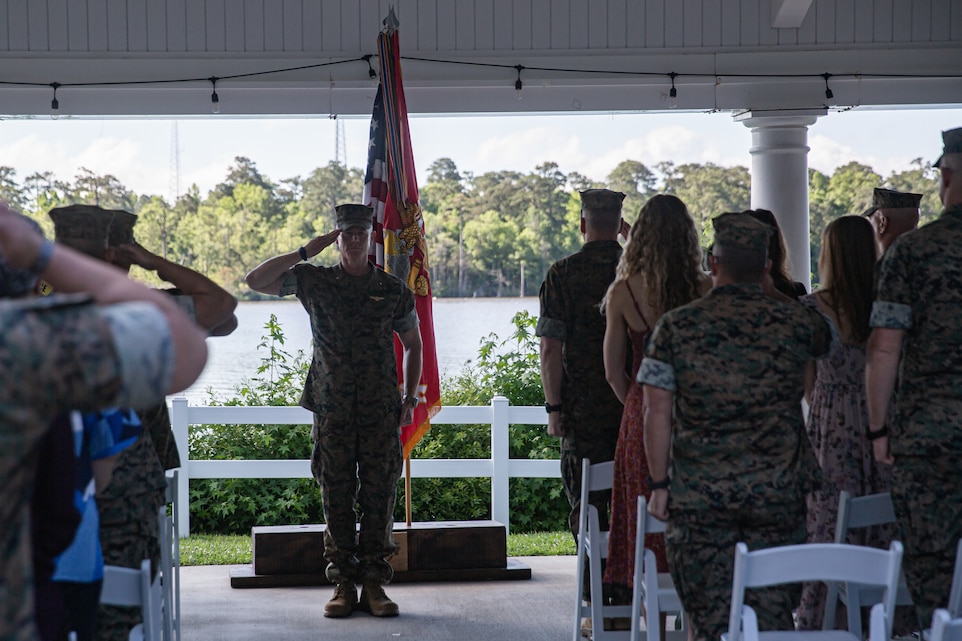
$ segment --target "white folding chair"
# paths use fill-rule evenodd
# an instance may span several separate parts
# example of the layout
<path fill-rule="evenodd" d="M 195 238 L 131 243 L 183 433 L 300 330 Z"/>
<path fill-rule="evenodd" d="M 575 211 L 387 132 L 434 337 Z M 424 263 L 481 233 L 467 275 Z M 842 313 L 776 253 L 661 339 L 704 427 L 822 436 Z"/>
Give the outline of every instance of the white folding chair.
<path fill-rule="evenodd" d="M 962 617 L 962 539 L 960 539 L 957 548 L 957 553 L 950 593 L 948 606 L 947 606 L 950 617 L 957 618 Z"/>
<path fill-rule="evenodd" d="M 896 519 L 890 493 L 882 493 L 853 498 L 847 491 L 841 491 L 840 495 L 835 539 L 835 543 L 845 543 L 850 530 L 895 523 Z M 861 609 L 882 601 L 882 590 L 849 582 L 828 584 L 823 621 L 823 631 L 835 628 L 836 607 L 838 602 L 845 604 L 847 609 L 847 629 L 861 639 L 862 635 Z M 897 606 L 909 606 L 914 605 L 903 576 L 900 580 L 895 602 Z"/>
<path fill-rule="evenodd" d="M 931 633 L 929 637 L 929 641 L 962 641 L 962 618 L 952 618 L 948 610 L 943 609 L 937 609 L 934 613 L 932 623 Z"/>
<path fill-rule="evenodd" d="M 160 574 L 152 581 L 150 560 L 144 559 L 139 570 L 130 568 L 109 565 L 105 566 L 100 602 L 107 605 L 130 607 L 141 607 L 144 621 L 130 630 L 129 641 L 162 641 L 164 629 L 164 590 Z"/>
<path fill-rule="evenodd" d="M 647 534 L 664 533 L 665 523 L 648 514 L 645 496 L 637 496 L 637 523 L 634 561 L 633 596 L 630 641 L 637 641 L 641 639 L 640 627 L 643 614 L 646 624 L 645 641 L 661 641 L 661 630 L 660 619 L 662 614 L 675 614 L 679 619 L 684 620 L 684 612 L 670 573 L 658 573 L 654 552 L 644 546 Z M 666 631 L 666 639 L 682 641 L 687 638 L 687 623 L 683 629 Z"/>
<path fill-rule="evenodd" d="M 162 533 L 166 533 L 167 544 L 161 538 L 162 562 L 164 571 L 164 582 L 167 593 L 168 615 L 165 624 L 168 641 L 181 641 L 180 572 L 179 526 L 177 496 L 177 491 L 179 480 L 179 474 L 177 470 L 168 472 L 166 494 L 166 502 L 171 505 L 171 514 L 160 521 L 160 529 Z M 164 551 L 168 552 L 164 559 Z"/>
<path fill-rule="evenodd" d="M 593 641 L 604 641 L 623 640 L 629 637 L 630 631 L 604 631 L 604 618 L 630 618 L 632 611 L 630 605 L 606 605 L 602 595 L 602 561 L 607 558 L 609 531 L 601 531 L 598 510 L 588 503 L 589 493 L 612 489 L 614 465 L 612 461 L 592 465 L 588 459 L 582 459 L 582 479 L 577 550 L 576 594 L 573 633 L 573 641 L 579 641 L 581 634 L 581 619 L 588 616 L 591 620 Z M 590 604 L 583 603 L 584 576 L 587 570 L 589 577 Z"/>
<path fill-rule="evenodd" d="M 862 641 L 854 633 L 840 630 L 759 632 L 756 612 L 745 603 L 745 589 L 811 581 L 848 581 L 863 584 L 881 586 L 884 590 L 883 600 L 873 608 L 870 641 L 889 641 L 891 634 L 894 607 L 901 567 L 902 547 L 898 541 L 893 541 L 888 551 L 867 547 L 833 543 L 784 546 L 749 552 L 745 543 L 736 543 L 731 607 L 728 633 L 722 635 L 722 641 L 755 641 L 796 639 L 800 641 Z"/>

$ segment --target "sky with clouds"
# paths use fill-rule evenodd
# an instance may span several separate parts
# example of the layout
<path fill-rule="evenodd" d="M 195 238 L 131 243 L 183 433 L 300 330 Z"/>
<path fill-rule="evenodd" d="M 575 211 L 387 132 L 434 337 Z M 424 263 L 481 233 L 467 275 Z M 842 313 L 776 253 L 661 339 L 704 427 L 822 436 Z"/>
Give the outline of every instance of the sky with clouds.
<path fill-rule="evenodd" d="M 419 175 L 426 179 L 427 167 L 438 158 L 451 158 L 462 172 L 480 173 L 497 170 L 531 171 L 539 164 L 552 160 L 564 173 L 578 172 L 600 182 L 621 161 L 632 158 L 652 167 L 663 161 L 750 166 L 751 132 L 726 113 L 668 113 L 648 114 L 566 114 L 411 117 L 410 126 Z M 108 119 L 90 120 L 37 118 L 0 120 L 0 166 L 14 167 L 18 182 L 36 172 L 50 171 L 59 179 L 72 180 L 81 166 L 101 174 L 112 174 L 137 194 L 173 195 L 173 120 Z M 326 118 L 233 119 L 213 117 L 177 121 L 180 156 L 180 193 L 195 183 L 203 194 L 225 178 L 235 156 L 249 157 L 263 174 L 275 182 L 296 176 L 305 177 L 315 168 L 335 159 L 335 122 Z M 952 109 L 846 111 L 821 118 L 809 129 L 809 166 L 828 173 L 853 159 L 871 166 L 883 176 L 908 168 L 915 157 L 933 161 L 941 151 L 941 130 L 962 126 L 962 106 Z M 347 165 L 362 167 L 366 159 L 368 119 L 342 118 Z"/>

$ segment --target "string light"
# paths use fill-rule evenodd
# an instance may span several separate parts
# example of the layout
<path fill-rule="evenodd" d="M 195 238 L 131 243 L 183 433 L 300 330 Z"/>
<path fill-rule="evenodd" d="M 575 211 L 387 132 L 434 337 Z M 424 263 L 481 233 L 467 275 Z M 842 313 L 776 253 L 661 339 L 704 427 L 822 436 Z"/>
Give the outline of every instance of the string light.
<path fill-rule="evenodd" d="M 363 61 L 368 63 L 368 77 L 375 82 L 378 75 L 372 63 L 373 53 L 359 57 L 298 66 L 234 74 L 224 77 L 190 77 L 149 80 L 54 83 L 12 81 L 0 81 L 0 86 L 49 86 L 55 91 L 51 104 L 51 117 L 59 116 L 59 102 L 56 95 L 57 88 L 65 86 L 78 87 L 93 87 L 155 85 L 203 81 L 209 82 L 212 88 L 211 101 L 213 113 L 220 113 L 219 97 L 216 91 L 217 80 L 247 78 L 348 64 Z M 677 108 L 675 78 L 682 76 L 705 78 L 714 78 L 716 90 L 720 83 L 721 76 L 708 73 L 686 73 L 600 69 L 578 69 L 515 65 L 464 60 L 449 60 L 412 56 L 399 56 L 403 60 L 440 64 L 508 69 L 515 69 L 517 73 L 515 84 L 518 100 L 522 98 L 523 82 L 520 75 L 522 70 L 578 74 L 594 74 L 614 77 L 623 76 L 638 78 L 647 77 L 668 76 L 672 82 L 668 96 L 671 108 Z M 801 73 L 745 73 L 727 74 L 732 78 L 752 79 L 759 78 L 780 80 L 821 77 L 825 82 L 825 99 L 831 100 L 835 97 L 828 83 L 829 78 L 843 76 L 859 79 L 962 79 L 961 73 L 936 73 L 932 74 L 916 73 L 866 73 L 832 74 L 826 72 L 821 74 Z"/>
<path fill-rule="evenodd" d="M 378 77 L 377 73 L 373 67 L 371 60 L 373 56 L 372 54 L 366 54 L 361 58 L 368 63 L 368 75 L 372 82 L 376 85 L 378 84 Z"/>
<path fill-rule="evenodd" d="M 55 120 L 59 118 L 59 101 L 57 97 L 57 90 L 61 85 L 60 83 L 54 82 L 49 85 L 53 90 L 53 97 L 51 101 L 51 118 Z"/>
<path fill-rule="evenodd" d="M 212 113 L 216 114 L 220 114 L 220 104 L 219 97 L 216 91 L 216 83 L 218 78 L 213 76 L 208 79 L 211 83 L 212 91 L 211 98 L 210 98 L 212 106 Z"/>

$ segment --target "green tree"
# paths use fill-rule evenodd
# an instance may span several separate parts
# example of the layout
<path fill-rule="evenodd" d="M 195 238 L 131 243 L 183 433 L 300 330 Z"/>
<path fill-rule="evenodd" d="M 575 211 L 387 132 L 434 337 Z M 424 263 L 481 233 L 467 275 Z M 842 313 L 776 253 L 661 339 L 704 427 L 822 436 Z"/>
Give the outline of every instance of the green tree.
<path fill-rule="evenodd" d="M 920 207 L 920 224 L 924 224 L 935 219 L 942 212 L 942 204 L 938 193 L 937 170 L 921 158 L 914 158 L 911 163 L 911 168 L 900 172 L 893 172 L 885 181 L 886 187 L 897 191 L 911 193 L 918 193 L 923 195 Z"/>
<path fill-rule="evenodd" d="M 317 235 L 332 230 L 335 224 L 335 207 L 340 204 L 361 202 L 363 188 L 363 175 L 360 169 L 347 167 L 336 161 L 332 161 L 323 167 L 316 168 L 302 183 L 303 194 L 300 202 L 305 212 L 305 220 L 311 224 L 312 235 Z"/>
<path fill-rule="evenodd" d="M 73 201 L 83 203 L 97 205 L 106 209 L 119 209 L 135 213 L 135 196 L 115 176 L 108 174 L 99 176 L 87 168 L 81 167 L 75 179 L 70 196 Z"/>
<path fill-rule="evenodd" d="M 664 177 L 666 192 L 674 194 L 684 201 L 706 240 L 711 236 L 711 219 L 724 212 L 744 210 L 750 208 L 750 175 L 748 169 L 742 166 L 724 167 L 711 163 L 701 164 L 684 164 L 676 167 L 667 162 L 658 167 Z"/>
<path fill-rule="evenodd" d="M 495 278 L 495 295 L 501 296 L 503 288 L 512 285 L 515 275 L 520 275 L 520 262 L 515 243 L 520 231 L 516 222 L 505 219 L 495 211 L 484 212 L 480 217 L 465 224 L 464 233 L 464 243 L 472 264 L 476 269 Z"/>
<path fill-rule="evenodd" d="M 607 176 L 608 188 L 625 193 L 626 197 L 623 203 L 624 218 L 633 222 L 644 203 L 655 193 L 656 175 L 641 162 L 632 160 L 625 160 L 618 164 Z"/>

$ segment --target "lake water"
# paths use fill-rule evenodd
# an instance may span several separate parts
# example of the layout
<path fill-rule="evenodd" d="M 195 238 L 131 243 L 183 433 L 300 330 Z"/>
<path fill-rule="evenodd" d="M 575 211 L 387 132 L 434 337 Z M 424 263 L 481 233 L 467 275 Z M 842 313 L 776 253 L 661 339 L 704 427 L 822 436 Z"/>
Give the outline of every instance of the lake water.
<path fill-rule="evenodd" d="M 244 379 L 253 377 L 266 351 L 256 349 L 266 332 L 264 327 L 272 314 L 276 315 L 286 339 L 283 349 L 293 355 L 302 349 L 309 357 L 311 350 L 310 320 L 298 300 L 293 299 L 261 302 L 241 302 L 237 309 L 238 327 L 230 336 L 207 339 L 209 358 L 204 372 L 192 387 L 176 396 L 186 396 L 193 403 L 207 403 L 209 387 L 220 399 L 232 397 L 235 389 Z M 435 300 L 433 308 L 439 368 L 442 375 L 458 373 L 466 363 L 476 358 L 480 340 L 495 332 L 501 340 L 508 339 L 514 330 L 511 320 L 516 313 L 524 309 L 536 317 L 540 309 L 537 297 L 518 298 L 448 298 Z"/>

